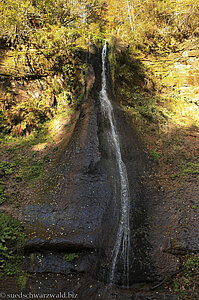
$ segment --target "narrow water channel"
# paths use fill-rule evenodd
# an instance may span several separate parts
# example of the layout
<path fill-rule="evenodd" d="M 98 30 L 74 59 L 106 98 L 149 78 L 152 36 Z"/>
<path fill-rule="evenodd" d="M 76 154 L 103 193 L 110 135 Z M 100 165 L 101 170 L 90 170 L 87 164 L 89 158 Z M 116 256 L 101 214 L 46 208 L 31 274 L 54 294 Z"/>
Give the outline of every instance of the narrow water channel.
<path fill-rule="evenodd" d="M 126 167 L 122 159 L 119 137 L 116 126 L 116 121 L 115 123 L 113 108 L 107 92 L 106 60 L 107 56 L 107 43 L 106 40 L 104 46 L 102 50 L 102 88 L 100 92 L 100 99 L 101 107 L 104 119 L 108 124 L 107 128 L 108 132 L 109 144 L 112 149 L 115 156 L 116 162 L 120 177 L 120 200 L 121 204 L 120 213 L 120 217 L 117 234 L 114 247 L 112 251 L 112 257 L 110 275 L 110 282 L 114 284 L 116 266 L 119 262 L 123 264 L 123 269 L 124 283 L 127 287 L 129 284 L 129 261 L 130 239 L 129 211 L 130 209 L 130 199 L 128 177 Z"/>

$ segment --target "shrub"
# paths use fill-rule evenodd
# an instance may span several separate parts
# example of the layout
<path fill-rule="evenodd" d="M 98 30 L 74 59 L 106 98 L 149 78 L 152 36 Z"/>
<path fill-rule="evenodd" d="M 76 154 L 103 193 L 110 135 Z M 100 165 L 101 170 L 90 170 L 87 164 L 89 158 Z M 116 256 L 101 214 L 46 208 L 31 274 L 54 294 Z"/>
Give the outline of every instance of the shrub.
<path fill-rule="evenodd" d="M 17 275 L 21 273 L 21 269 L 20 266 L 22 255 L 24 240 L 24 236 L 23 229 L 20 223 L 16 220 L 7 215 L 0 213 L 0 277 L 4 274 L 9 275 Z"/>

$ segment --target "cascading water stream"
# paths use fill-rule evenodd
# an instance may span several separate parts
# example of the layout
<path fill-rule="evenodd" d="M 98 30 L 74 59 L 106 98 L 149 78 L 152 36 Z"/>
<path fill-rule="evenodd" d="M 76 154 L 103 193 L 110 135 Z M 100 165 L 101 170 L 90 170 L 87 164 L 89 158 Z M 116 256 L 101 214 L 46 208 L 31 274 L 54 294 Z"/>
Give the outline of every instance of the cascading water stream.
<path fill-rule="evenodd" d="M 129 261 L 130 239 L 129 212 L 130 206 L 130 202 L 129 187 L 126 167 L 122 159 L 120 147 L 119 138 L 116 127 L 113 112 L 113 108 L 111 103 L 108 97 L 107 91 L 106 76 L 106 67 L 107 45 L 106 40 L 102 52 L 102 88 L 100 92 L 100 99 L 103 116 L 108 120 L 110 126 L 109 139 L 110 144 L 113 148 L 114 153 L 116 158 L 116 162 L 119 173 L 120 179 L 120 188 L 121 192 L 120 196 L 121 204 L 120 217 L 119 226 L 115 243 L 112 254 L 112 258 L 110 274 L 110 282 L 114 284 L 115 278 L 115 274 L 116 266 L 120 259 L 124 260 L 123 261 L 123 275 L 124 281 L 126 286 L 128 286 L 129 280 Z"/>

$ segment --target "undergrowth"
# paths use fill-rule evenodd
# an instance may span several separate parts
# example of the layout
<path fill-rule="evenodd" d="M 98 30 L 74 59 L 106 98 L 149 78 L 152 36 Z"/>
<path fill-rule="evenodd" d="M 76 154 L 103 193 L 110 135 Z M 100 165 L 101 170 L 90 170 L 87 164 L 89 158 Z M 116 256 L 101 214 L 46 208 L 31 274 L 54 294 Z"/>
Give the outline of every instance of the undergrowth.
<path fill-rule="evenodd" d="M 0 138 L 1 145 L 0 150 L 1 150 L 0 175 L 0 204 L 7 202 L 7 204 L 13 204 L 17 207 L 20 203 L 20 193 L 16 192 L 18 191 L 17 186 L 24 183 L 30 187 L 36 182 L 44 177 L 45 173 L 44 171 L 45 167 L 51 160 L 49 154 L 58 150 L 58 147 L 55 143 L 54 138 L 66 121 L 70 119 L 70 115 L 74 112 L 72 108 L 66 112 L 61 113 L 51 120 L 41 125 L 39 129 L 32 131 L 30 135 L 24 136 L 1 135 Z"/>
<path fill-rule="evenodd" d="M 198 179 L 199 177 L 199 162 L 187 162 L 187 163 L 180 165 L 177 166 L 178 170 L 178 171 L 171 175 L 170 176 L 171 179 L 179 178 L 183 178 L 185 180 L 191 176 L 192 176 L 192 179 Z"/>
<path fill-rule="evenodd" d="M 0 161 L 0 193 L 0 204 L 4 203 L 6 200 L 7 199 L 6 188 L 5 182 L 6 178 L 7 177 L 13 173 L 16 166 L 14 163 L 10 163 L 5 161 Z"/>
<path fill-rule="evenodd" d="M 179 299 L 184 299 L 197 300 L 198 298 L 198 294 L 199 290 L 198 290 L 199 270 L 199 255 L 194 255 L 196 256 L 188 256 L 184 259 L 184 263 L 183 264 L 182 269 L 178 275 L 174 278 L 173 283 L 173 289 L 175 293 L 179 296 Z"/>
<path fill-rule="evenodd" d="M 10 275 L 15 276 L 19 279 L 17 281 L 23 285 L 24 279 L 28 276 L 21 270 L 21 262 L 23 253 L 24 241 L 25 237 L 22 225 L 16 220 L 7 215 L 0 212 L 0 278 L 4 275 Z"/>
<path fill-rule="evenodd" d="M 188 174 L 197 175 L 198 179 L 199 177 L 199 162 L 194 163 L 190 162 L 187 163 L 187 164 L 182 167 L 182 176 L 186 176 Z"/>
<path fill-rule="evenodd" d="M 169 49 L 173 56 L 168 59 L 167 54 L 160 61 L 155 54 L 148 57 L 133 46 L 127 48 L 120 45 L 118 41 L 114 40 L 112 42 L 113 46 L 111 50 L 110 60 L 111 64 L 111 72 L 114 89 L 117 99 L 125 110 L 129 112 L 135 121 L 137 128 L 143 132 L 163 133 L 171 123 L 174 127 L 191 127 L 199 128 L 198 105 L 198 100 L 186 91 L 186 93 L 181 90 L 180 86 L 184 84 L 185 78 L 179 75 L 179 69 L 174 65 L 179 58 L 178 54 L 172 53 L 172 49 Z M 186 64 L 183 60 L 181 64 L 184 69 Z M 175 78 L 172 74 L 175 72 Z"/>

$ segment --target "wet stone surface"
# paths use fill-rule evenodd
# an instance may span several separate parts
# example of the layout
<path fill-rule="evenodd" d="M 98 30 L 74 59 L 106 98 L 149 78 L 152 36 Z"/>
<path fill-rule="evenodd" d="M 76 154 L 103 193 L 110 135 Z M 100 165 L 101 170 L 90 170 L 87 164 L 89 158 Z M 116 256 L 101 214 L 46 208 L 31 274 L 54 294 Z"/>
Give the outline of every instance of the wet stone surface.
<path fill-rule="evenodd" d="M 90 253 L 86 251 L 80 252 L 76 252 L 74 256 L 70 253 L 64 252 L 56 252 L 45 250 L 44 251 L 32 252 L 26 255 L 25 259 L 23 261 L 23 268 L 30 273 L 50 273 L 68 275 L 72 273 L 80 273 L 88 272 L 91 267 L 95 262 L 96 258 L 96 254 L 91 251 Z"/>
<path fill-rule="evenodd" d="M 110 190 L 103 170 L 98 164 L 100 159 L 97 136 L 95 120 L 91 112 L 87 111 L 91 108 L 87 108 L 80 120 L 78 124 L 72 141 L 69 148 L 63 155 L 55 172 L 56 180 L 53 190 L 49 181 L 49 191 L 48 187 L 36 197 L 40 200 L 33 204 L 25 206 L 23 210 L 22 218 L 25 224 L 30 239 L 27 240 L 27 246 L 39 243 L 39 239 L 41 239 L 41 245 L 45 239 L 46 243 L 56 237 L 64 241 L 65 237 L 70 240 L 70 235 L 81 243 L 83 248 L 88 245 L 92 248 L 92 244 L 96 243 L 94 236 L 100 230 L 101 220 L 108 201 L 110 197 Z M 85 114 L 89 114 L 88 118 Z"/>
<path fill-rule="evenodd" d="M 165 299 L 170 300 L 177 299 L 177 296 L 170 294 L 163 289 L 159 289 L 155 291 L 150 291 L 151 286 L 147 286 L 141 285 L 129 290 L 125 289 L 119 289 L 115 287 L 105 284 L 99 281 L 94 280 L 90 277 L 88 277 L 83 274 L 73 274 L 67 275 L 44 273 L 46 274 L 40 274 L 36 273 L 31 276 L 28 280 L 25 288 L 22 292 L 19 288 L 17 288 L 15 280 L 8 277 L 6 289 L 0 282 L 0 290 L 3 291 L 3 296 L 7 295 L 9 297 L 15 300 L 19 298 L 21 294 L 29 296 L 32 299 L 46 299 L 48 295 L 52 295 L 48 297 L 59 299 L 68 299 L 91 300 L 95 300 L 99 299 L 104 300 L 117 300 L 144 299 L 154 300 L 159 299 L 163 300 Z M 139 288 L 142 291 L 138 291 Z"/>

